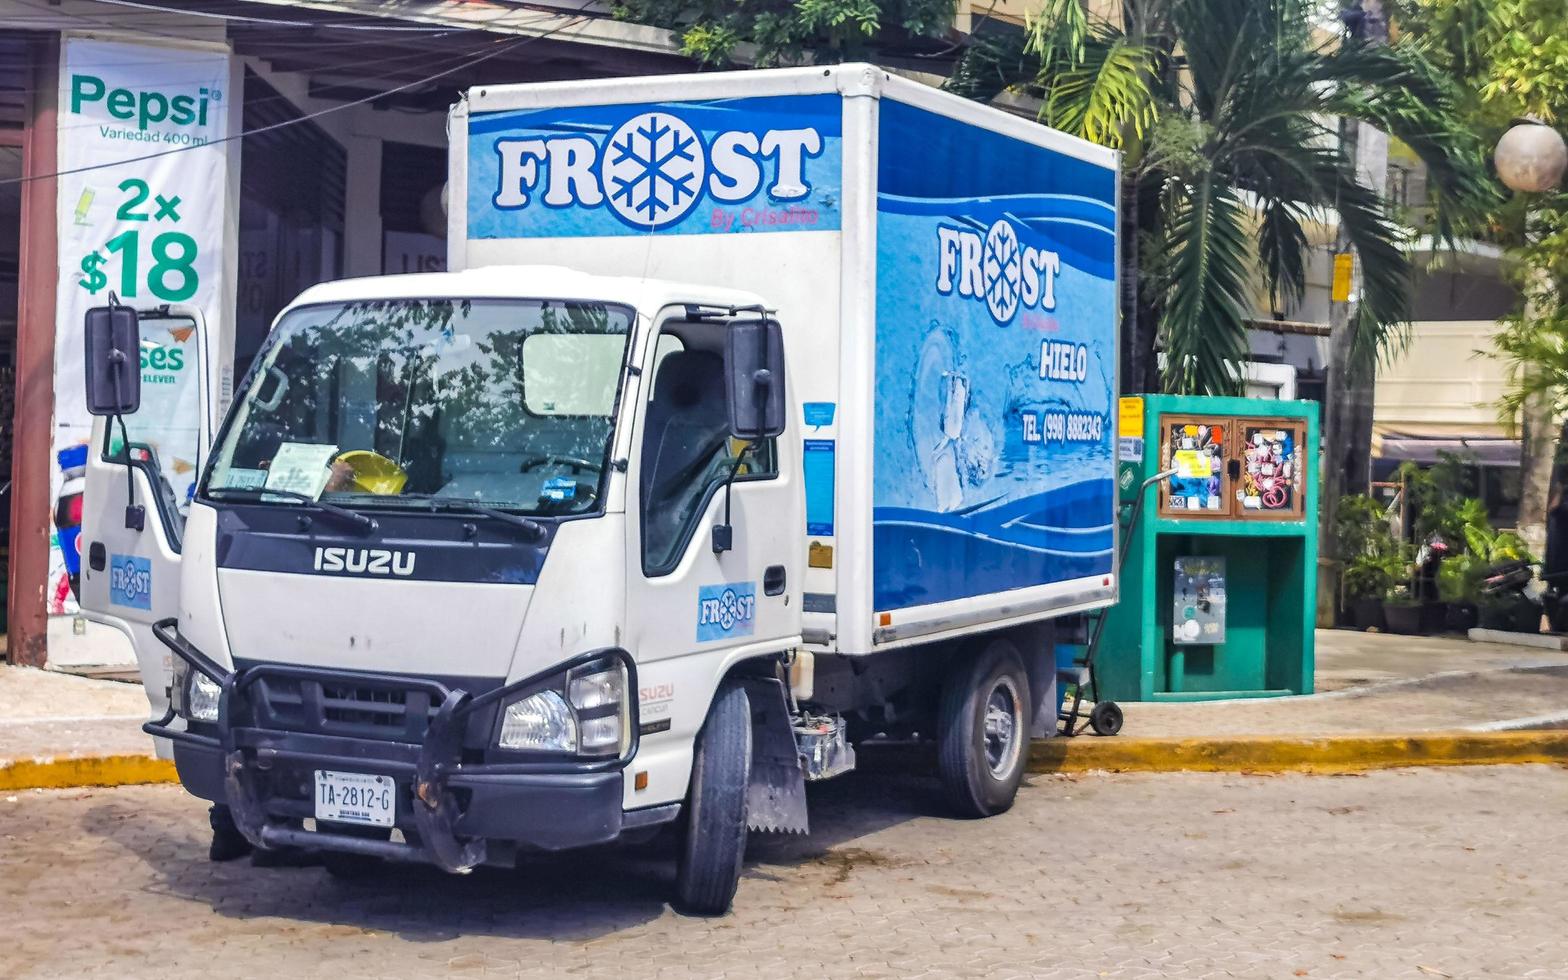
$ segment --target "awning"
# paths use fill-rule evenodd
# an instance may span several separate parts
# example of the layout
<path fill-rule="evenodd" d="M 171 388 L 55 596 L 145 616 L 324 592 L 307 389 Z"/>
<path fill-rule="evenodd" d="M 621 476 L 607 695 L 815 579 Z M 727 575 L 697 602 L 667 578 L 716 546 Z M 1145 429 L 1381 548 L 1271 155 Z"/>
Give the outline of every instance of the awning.
<path fill-rule="evenodd" d="M 1435 465 L 1443 454 L 1449 454 L 1480 465 L 1517 468 L 1520 460 L 1521 445 L 1519 440 L 1490 437 L 1465 438 L 1419 437 L 1386 434 L 1381 437 L 1378 458 Z"/>

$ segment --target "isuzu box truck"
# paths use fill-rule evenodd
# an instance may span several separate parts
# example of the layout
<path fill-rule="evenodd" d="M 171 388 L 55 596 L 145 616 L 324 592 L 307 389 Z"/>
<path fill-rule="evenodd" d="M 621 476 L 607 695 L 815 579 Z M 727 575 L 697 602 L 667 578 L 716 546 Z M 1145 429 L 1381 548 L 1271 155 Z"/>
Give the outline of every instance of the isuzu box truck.
<path fill-rule="evenodd" d="M 449 272 L 337 281 L 310 288 L 281 313 L 213 436 L 188 505 L 163 487 L 157 445 L 128 437 L 122 422 L 138 407 L 138 352 L 159 344 L 127 306 L 102 307 L 88 315 L 89 403 L 100 416 L 88 474 L 82 601 L 135 638 L 162 712 L 146 729 L 169 744 L 186 789 L 223 806 L 254 847 L 315 849 L 340 873 L 385 859 L 429 862 L 456 873 L 519 856 L 677 831 L 679 904 L 709 914 L 730 907 L 749 829 L 806 831 L 805 783 L 851 770 L 856 743 L 881 737 L 934 741 L 942 784 L 959 815 L 989 816 L 1010 806 L 1026 765 L 1029 738 L 1054 731 L 1057 706 L 1049 621 L 1113 602 L 1118 157 L 1110 151 L 863 65 L 475 88 L 450 115 Z"/>

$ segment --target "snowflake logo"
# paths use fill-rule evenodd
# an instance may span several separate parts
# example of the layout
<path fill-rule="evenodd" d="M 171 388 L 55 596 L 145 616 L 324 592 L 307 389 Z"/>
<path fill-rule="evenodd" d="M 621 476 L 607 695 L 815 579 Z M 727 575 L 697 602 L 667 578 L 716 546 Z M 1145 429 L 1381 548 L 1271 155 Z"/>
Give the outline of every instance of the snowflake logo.
<path fill-rule="evenodd" d="M 606 145 L 601 175 L 610 208 L 625 222 L 642 230 L 656 230 L 678 221 L 692 210 L 699 198 L 706 165 L 704 147 L 698 134 L 682 120 L 664 113 L 650 112 L 629 119 L 612 134 Z"/>
<path fill-rule="evenodd" d="M 1016 312 L 1020 300 L 1021 268 L 1021 253 L 1016 231 L 1006 219 L 998 219 L 989 229 L 984 244 L 981 269 L 987 307 L 995 320 L 1000 324 L 1008 323 Z"/>

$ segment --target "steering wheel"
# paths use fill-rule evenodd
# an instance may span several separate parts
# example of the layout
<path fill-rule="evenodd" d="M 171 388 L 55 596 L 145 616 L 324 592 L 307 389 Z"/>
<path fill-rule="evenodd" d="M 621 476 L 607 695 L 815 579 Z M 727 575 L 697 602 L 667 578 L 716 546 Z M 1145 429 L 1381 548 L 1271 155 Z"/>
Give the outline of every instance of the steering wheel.
<path fill-rule="evenodd" d="M 565 465 L 571 468 L 572 474 L 580 474 L 587 471 L 597 474 L 602 472 L 603 464 L 584 458 L 551 453 L 533 455 L 524 459 L 520 466 L 519 472 L 528 472 L 543 466 L 554 464 Z"/>

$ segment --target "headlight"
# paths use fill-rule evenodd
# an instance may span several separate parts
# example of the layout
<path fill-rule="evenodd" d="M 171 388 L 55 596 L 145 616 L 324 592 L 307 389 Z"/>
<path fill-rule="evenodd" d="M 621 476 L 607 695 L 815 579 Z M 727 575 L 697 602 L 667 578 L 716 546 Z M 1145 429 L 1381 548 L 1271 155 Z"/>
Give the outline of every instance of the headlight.
<path fill-rule="evenodd" d="M 584 711 L 612 705 L 619 705 L 623 698 L 624 676 L 622 669 L 618 665 L 608 670 L 572 677 L 569 686 L 569 694 L 572 705 L 578 709 Z"/>
<path fill-rule="evenodd" d="M 502 749 L 544 751 L 601 757 L 618 755 L 628 744 L 627 675 L 624 665 L 598 660 L 585 667 L 579 667 L 567 674 L 561 686 L 537 692 L 505 707 L 497 744 Z"/>
<path fill-rule="evenodd" d="M 579 750 L 580 754 L 601 755 L 617 755 L 623 747 L 624 726 L 625 676 L 624 668 L 618 663 L 606 668 L 600 667 L 587 673 L 573 673 L 568 682 L 568 696 L 579 717 L 580 739 Z"/>
<path fill-rule="evenodd" d="M 177 710 L 181 716 L 193 721 L 213 723 L 218 720 L 221 686 L 205 674 L 193 668 L 182 659 L 176 659 L 173 676 Z"/>
<path fill-rule="evenodd" d="M 510 749 L 574 752 L 577 747 L 577 723 L 572 711 L 560 694 L 553 690 L 545 690 L 507 706 L 499 739 L 500 747 Z"/>

